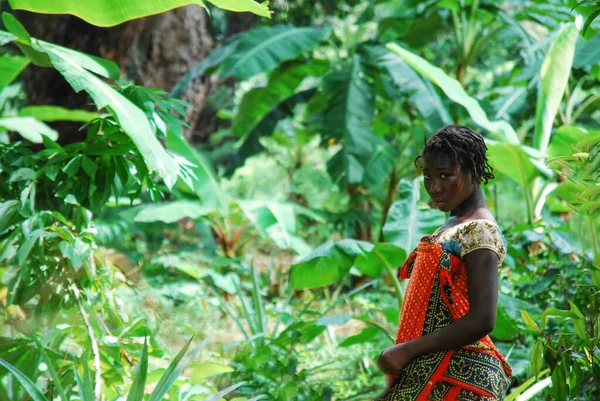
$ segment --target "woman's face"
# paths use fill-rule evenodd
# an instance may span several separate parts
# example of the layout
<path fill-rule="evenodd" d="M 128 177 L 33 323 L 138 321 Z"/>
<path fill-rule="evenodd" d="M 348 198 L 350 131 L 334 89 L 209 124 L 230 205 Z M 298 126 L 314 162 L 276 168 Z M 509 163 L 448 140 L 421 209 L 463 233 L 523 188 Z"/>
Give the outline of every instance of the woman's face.
<path fill-rule="evenodd" d="M 460 205 L 473 193 L 474 187 L 471 173 L 461 168 L 460 164 L 453 164 L 446 155 L 429 155 L 423 158 L 423 170 L 425 187 L 435 206 L 444 212 L 452 211 Z"/>

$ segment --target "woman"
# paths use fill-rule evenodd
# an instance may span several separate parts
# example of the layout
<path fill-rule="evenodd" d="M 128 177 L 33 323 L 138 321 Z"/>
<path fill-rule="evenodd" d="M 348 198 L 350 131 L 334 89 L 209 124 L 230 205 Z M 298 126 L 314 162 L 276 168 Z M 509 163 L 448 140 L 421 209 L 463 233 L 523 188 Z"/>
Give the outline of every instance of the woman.
<path fill-rule="evenodd" d="M 464 126 L 452 125 L 440 129 L 426 144 L 422 155 L 424 183 L 426 189 L 436 207 L 451 214 L 446 222 L 430 236 L 423 237 L 417 248 L 409 257 L 400 270 L 400 279 L 410 278 L 403 303 L 395 345 L 383 351 L 378 361 L 379 368 L 388 375 L 387 389 L 378 401 L 450 401 L 493 401 L 502 400 L 510 381 L 511 368 L 487 335 L 493 330 L 496 318 L 498 283 L 497 271 L 506 253 L 506 244 L 494 218 L 486 205 L 480 184 L 494 178 L 492 167 L 487 163 L 485 142 L 481 135 Z"/>

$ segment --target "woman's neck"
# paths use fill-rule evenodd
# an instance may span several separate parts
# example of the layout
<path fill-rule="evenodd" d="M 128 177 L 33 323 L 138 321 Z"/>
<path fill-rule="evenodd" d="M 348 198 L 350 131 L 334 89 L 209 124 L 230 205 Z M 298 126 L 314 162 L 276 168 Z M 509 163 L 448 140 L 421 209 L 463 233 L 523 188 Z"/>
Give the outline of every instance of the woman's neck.
<path fill-rule="evenodd" d="M 450 216 L 459 219 L 467 218 L 475 214 L 479 210 L 483 208 L 487 210 L 487 207 L 483 193 L 482 189 L 478 186 L 472 193 L 469 197 L 464 200 L 459 206 L 452 210 Z"/>

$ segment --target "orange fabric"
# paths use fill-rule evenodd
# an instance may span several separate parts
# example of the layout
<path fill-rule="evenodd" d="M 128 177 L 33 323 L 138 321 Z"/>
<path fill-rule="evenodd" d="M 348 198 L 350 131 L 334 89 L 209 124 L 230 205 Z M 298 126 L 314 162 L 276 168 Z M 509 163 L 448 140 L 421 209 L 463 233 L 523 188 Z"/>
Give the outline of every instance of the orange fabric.
<path fill-rule="evenodd" d="M 417 248 L 417 253 L 425 257 L 416 257 L 412 269 L 411 276 L 420 278 L 416 280 L 411 279 L 408 284 L 402 306 L 397 335 L 395 344 L 403 343 L 421 337 L 426 316 L 426 310 L 437 274 L 439 262 L 442 252 L 442 248 L 433 244 L 427 243 L 422 241 Z M 408 261 L 406 262 L 402 270 L 408 269 Z"/>
<path fill-rule="evenodd" d="M 439 275 L 442 285 L 447 285 L 451 287 L 452 301 L 450 301 L 442 289 L 440 295 L 449 308 L 454 321 L 464 316 L 469 310 L 467 272 L 464 262 L 458 256 L 451 254 L 450 259 L 450 272 L 440 268 L 440 260 L 444 252 L 441 244 L 421 241 L 416 250 L 409 257 L 401 269 L 399 278 L 406 278 L 410 277 L 401 311 L 395 344 L 407 342 L 422 336 L 428 303 L 431 296 L 436 277 Z M 512 375 L 512 369 L 504 357 L 496 348 L 489 336 L 486 336 L 477 342 L 464 347 L 464 348 L 484 353 L 497 358 L 502 364 L 507 375 Z M 412 264 L 412 271 L 408 274 L 409 264 Z"/>

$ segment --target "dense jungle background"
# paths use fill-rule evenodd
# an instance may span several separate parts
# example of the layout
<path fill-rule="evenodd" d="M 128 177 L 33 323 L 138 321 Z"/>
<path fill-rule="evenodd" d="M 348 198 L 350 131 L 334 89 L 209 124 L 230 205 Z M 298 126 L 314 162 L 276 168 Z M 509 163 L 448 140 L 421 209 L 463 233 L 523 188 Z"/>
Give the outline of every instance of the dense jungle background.
<path fill-rule="evenodd" d="M 381 351 L 393 343 L 405 284 L 397 281 L 397 270 L 422 235 L 431 234 L 447 217 L 430 206 L 415 161 L 428 137 L 445 124 L 462 123 L 484 134 L 497 178 L 484 187 L 486 198 L 510 246 L 500 273 L 500 299 L 493 339 L 513 367 L 514 376 L 507 400 L 600 400 L 600 17 L 600 1 L 522 0 L 275 1 L 260 4 L 250 0 L 83 0 L 79 1 L 11 0 L 1 2 L 0 66 L 0 401 L 317 400 L 372 400 L 385 386 L 375 363 Z"/>

